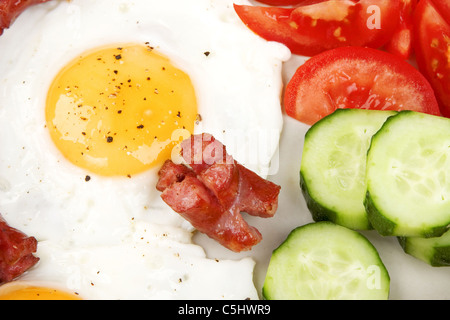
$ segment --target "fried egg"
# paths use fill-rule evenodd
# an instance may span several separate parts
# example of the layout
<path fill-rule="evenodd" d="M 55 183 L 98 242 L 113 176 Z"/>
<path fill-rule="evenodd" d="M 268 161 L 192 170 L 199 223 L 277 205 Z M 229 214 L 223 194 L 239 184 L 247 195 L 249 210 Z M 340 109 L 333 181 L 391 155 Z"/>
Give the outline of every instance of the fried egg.
<path fill-rule="evenodd" d="M 290 58 L 290 51 L 282 45 L 265 41 L 248 30 L 235 14 L 232 3 L 249 4 L 247 0 L 133 0 L 82 0 L 62 1 L 55 0 L 27 9 L 0 38 L 0 212 L 10 225 L 37 239 L 39 263 L 17 280 L 0 288 L 12 297 L 17 294 L 64 297 L 87 299 L 257 299 L 258 295 L 252 282 L 254 261 L 237 255 L 235 260 L 219 260 L 207 256 L 202 248 L 192 241 L 193 227 L 164 204 L 155 188 L 158 170 L 164 160 L 173 156 L 174 145 L 192 133 L 208 132 L 224 143 L 234 158 L 262 176 L 269 175 L 275 159 L 283 121 L 280 103 L 282 63 Z"/>

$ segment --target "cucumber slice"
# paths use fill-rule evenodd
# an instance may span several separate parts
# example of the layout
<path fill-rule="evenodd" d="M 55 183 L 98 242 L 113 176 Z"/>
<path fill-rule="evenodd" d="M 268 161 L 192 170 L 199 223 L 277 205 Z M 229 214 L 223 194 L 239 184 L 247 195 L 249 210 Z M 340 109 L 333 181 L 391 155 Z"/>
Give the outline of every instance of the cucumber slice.
<path fill-rule="evenodd" d="M 263 297 L 268 300 L 385 300 L 389 298 L 390 282 L 390 277 L 375 247 L 359 232 L 325 221 L 305 225 L 292 231 L 286 240 L 272 253 L 263 288 Z"/>
<path fill-rule="evenodd" d="M 399 237 L 399 242 L 406 253 L 416 258 L 421 260 L 434 267 L 443 267 L 450 266 L 450 231 L 448 231 L 440 237 L 431 238 L 409 237 Z"/>
<path fill-rule="evenodd" d="M 381 235 L 390 236 L 415 237 L 439 237 L 447 230 L 450 223 L 450 119 L 411 111 L 403 111 L 394 116 L 389 118 L 378 132 L 373 137 L 367 160 L 367 191 L 365 204 L 369 219 L 372 225 Z"/>
<path fill-rule="evenodd" d="M 305 137 L 300 174 L 300 185 L 309 210 L 315 222 L 327 220 L 355 230 L 364 230 L 371 229 L 364 206 L 366 187 L 365 180 L 366 158 L 372 136 L 379 130 L 388 117 L 397 114 L 393 111 L 382 111 L 355 109 L 339 109 L 330 115 L 324 118 L 311 127 Z"/>

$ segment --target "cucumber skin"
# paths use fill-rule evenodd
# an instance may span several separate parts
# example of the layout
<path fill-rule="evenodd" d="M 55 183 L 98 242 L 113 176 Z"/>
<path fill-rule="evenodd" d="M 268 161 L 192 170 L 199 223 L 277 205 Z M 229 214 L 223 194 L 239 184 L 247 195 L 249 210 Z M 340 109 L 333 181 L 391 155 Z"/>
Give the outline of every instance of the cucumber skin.
<path fill-rule="evenodd" d="M 406 253 L 428 264 L 433 267 L 450 267 L 450 246 L 435 247 L 429 248 L 428 252 L 413 253 L 415 252 L 411 247 L 410 238 L 406 237 L 397 237 L 398 241 L 405 253 Z"/>
<path fill-rule="evenodd" d="M 325 207 L 321 205 L 312 198 L 310 194 L 302 172 L 300 170 L 300 187 L 308 208 L 311 214 L 314 221 L 317 222 L 325 221 L 329 221 L 336 222 L 336 212 Z"/>
<path fill-rule="evenodd" d="M 366 197 L 364 201 L 364 205 L 366 210 L 367 215 L 371 225 L 375 228 L 380 235 L 385 236 L 390 236 L 394 234 L 396 226 L 396 224 L 390 220 L 384 217 L 384 216 L 377 208 L 375 204 L 372 200 L 372 198 L 369 191 L 366 192 Z"/>
<path fill-rule="evenodd" d="M 371 224 L 378 233 L 383 236 L 397 236 L 401 237 L 404 236 L 397 233 L 397 224 L 385 217 L 377 208 L 373 201 L 369 191 L 368 190 L 364 203 L 368 217 Z M 426 238 L 439 237 L 449 230 L 447 223 L 446 225 L 428 229 L 424 229 L 422 233 L 418 236 Z"/>
<path fill-rule="evenodd" d="M 312 198 L 310 194 L 302 172 L 300 170 L 300 187 L 308 208 L 314 221 L 317 222 L 327 221 L 339 224 L 337 220 L 337 213 L 329 208 L 323 206 Z M 359 226 L 361 230 L 373 230 L 373 227 L 368 220 L 366 226 Z"/>

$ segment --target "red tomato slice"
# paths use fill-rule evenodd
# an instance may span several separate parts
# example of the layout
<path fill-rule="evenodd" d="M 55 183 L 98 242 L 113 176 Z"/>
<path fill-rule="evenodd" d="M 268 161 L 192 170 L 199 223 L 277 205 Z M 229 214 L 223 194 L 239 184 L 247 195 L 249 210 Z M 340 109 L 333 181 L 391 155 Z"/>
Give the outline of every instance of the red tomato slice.
<path fill-rule="evenodd" d="M 408 63 L 394 55 L 376 49 L 357 47 L 343 47 L 324 52 L 309 59 L 306 63 L 299 67 L 287 86 L 284 99 L 284 103 L 286 114 L 310 126 L 325 116 L 340 108 L 356 108 L 378 110 L 412 110 L 436 115 L 440 115 L 438 104 L 430 84 L 420 72 Z"/>
<path fill-rule="evenodd" d="M 13 23 L 16 18 L 27 8 L 32 5 L 49 1 L 50 0 L 0 0 L 0 35 L 2 34 L 4 29 L 9 28 L 10 24 Z"/>
<path fill-rule="evenodd" d="M 447 23 L 429 0 L 421 0 L 418 5 L 415 16 L 415 49 L 418 66 L 421 71 L 431 83 L 440 104 L 442 114 L 450 118 L 450 23 Z"/>
<path fill-rule="evenodd" d="M 413 14 L 415 9 L 417 5 L 417 0 L 401 0 L 400 22 L 398 27 L 385 47 L 387 51 L 393 54 L 397 55 L 405 60 L 410 58 L 412 54 L 413 48 Z"/>
<path fill-rule="evenodd" d="M 387 43 L 398 26 L 400 13 L 400 0 L 329 0 L 310 5 L 293 8 L 267 7 L 235 5 L 235 10 L 243 22 L 252 30 L 266 40 L 284 43 L 295 54 L 311 56 L 329 49 L 346 46 L 365 46 L 378 48 Z"/>

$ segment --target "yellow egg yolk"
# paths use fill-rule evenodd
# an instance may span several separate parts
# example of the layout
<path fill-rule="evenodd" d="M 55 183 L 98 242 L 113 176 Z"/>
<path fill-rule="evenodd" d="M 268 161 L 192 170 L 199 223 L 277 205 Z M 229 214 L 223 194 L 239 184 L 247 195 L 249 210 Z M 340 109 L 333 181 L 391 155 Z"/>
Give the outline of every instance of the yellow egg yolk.
<path fill-rule="evenodd" d="M 173 134 L 178 130 L 186 130 L 193 134 L 197 113 L 197 105 L 195 91 L 188 75 L 174 66 L 169 59 L 158 53 L 148 45 L 134 45 L 129 45 L 101 48 L 84 54 L 71 62 L 57 75 L 49 89 L 46 106 L 46 123 L 53 141 L 64 156 L 75 165 L 100 175 L 109 176 L 127 176 L 142 172 L 161 163 L 171 155 L 172 149 L 179 141 L 174 141 Z"/>
<path fill-rule="evenodd" d="M 0 287 L 0 300 L 82 300 L 77 293 L 73 293 L 60 290 L 54 289 L 38 286 L 31 285 L 26 283 L 17 282 L 13 282 L 7 284 Z"/>

